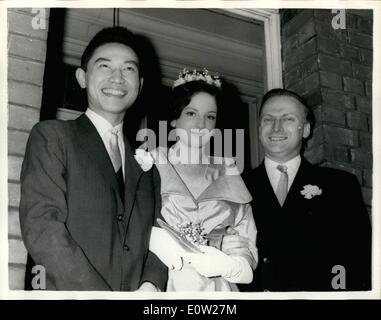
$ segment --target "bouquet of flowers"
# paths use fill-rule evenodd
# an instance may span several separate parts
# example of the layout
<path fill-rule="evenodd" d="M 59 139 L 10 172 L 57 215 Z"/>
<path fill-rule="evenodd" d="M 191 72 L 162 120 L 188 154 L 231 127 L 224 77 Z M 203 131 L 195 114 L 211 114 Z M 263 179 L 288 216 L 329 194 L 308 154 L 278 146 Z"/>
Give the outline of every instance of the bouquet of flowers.
<path fill-rule="evenodd" d="M 202 227 L 200 223 L 198 223 L 189 222 L 181 225 L 178 225 L 178 229 L 181 236 L 190 242 L 196 245 L 207 245 L 207 240 L 206 235 L 204 232 L 205 229 Z"/>

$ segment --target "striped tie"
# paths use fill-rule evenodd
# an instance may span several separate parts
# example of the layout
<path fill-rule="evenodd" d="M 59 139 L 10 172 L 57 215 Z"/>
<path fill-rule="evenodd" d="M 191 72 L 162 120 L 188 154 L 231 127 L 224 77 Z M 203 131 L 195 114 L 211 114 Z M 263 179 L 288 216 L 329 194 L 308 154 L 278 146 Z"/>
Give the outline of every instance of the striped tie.
<path fill-rule="evenodd" d="M 118 130 L 112 129 L 107 134 L 109 144 L 110 156 L 114 169 L 115 172 L 117 172 L 121 169 L 122 163 L 121 153 L 119 148 L 118 139 Z"/>
<path fill-rule="evenodd" d="M 281 173 L 280 177 L 276 191 L 276 195 L 280 206 L 284 206 L 283 205 L 287 196 L 288 190 L 288 181 L 287 166 L 282 165 L 278 165 L 277 168 Z"/>
<path fill-rule="evenodd" d="M 118 130 L 112 129 L 107 133 L 107 134 L 109 146 L 110 156 L 117 178 L 121 196 L 121 197 L 123 201 L 124 195 L 124 182 L 122 165 L 122 161 L 121 154 L 118 141 Z"/>

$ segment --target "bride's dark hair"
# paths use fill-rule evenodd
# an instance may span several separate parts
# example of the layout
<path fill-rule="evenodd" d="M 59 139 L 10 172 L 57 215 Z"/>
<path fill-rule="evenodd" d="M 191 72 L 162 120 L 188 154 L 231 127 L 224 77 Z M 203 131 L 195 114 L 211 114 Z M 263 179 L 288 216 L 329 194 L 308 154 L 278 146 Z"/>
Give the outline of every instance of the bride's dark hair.
<path fill-rule="evenodd" d="M 172 91 L 170 107 L 169 120 L 177 120 L 180 116 L 185 107 L 189 104 L 193 96 L 198 93 L 202 92 L 207 93 L 214 97 L 216 101 L 217 108 L 221 109 L 223 101 L 221 88 L 207 83 L 201 80 L 194 80 L 196 81 L 187 82 L 183 84 L 176 86 Z M 217 121 L 216 128 L 218 124 L 218 114 L 217 116 Z"/>

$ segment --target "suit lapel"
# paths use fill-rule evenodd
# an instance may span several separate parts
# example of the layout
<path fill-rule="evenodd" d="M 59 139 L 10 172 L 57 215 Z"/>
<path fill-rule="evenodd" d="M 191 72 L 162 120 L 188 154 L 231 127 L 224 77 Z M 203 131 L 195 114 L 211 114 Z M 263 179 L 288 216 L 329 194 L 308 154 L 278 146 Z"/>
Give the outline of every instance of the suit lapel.
<path fill-rule="evenodd" d="M 113 166 L 103 142 L 96 129 L 87 116 L 83 114 L 76 121 L 77 125 L 77 140 L 82 150 L 88 155 L 91 160 L 90 164 L 91 163 L 97 166 L 99 171 L 102 172 L 104 178 L 106 182 L 109 182 L 119 196 L 119 189 L 117 180 L 116 175 L 114 171 Z"/>
<path fill-rule="evenodd" d="M 131 147 L 126 137 L 124 137 L 125 149 L 125 200 L 124 198 L 126 220 L 129 221 L 129 220 L 135 199 L 136 192 L 138 183 L 143 171 L 140 166 L 136 161 L 133 154 Z"/>
<path fill-rule="evenodd" d="M 280 208 L 280 205 L 273 189 L 267 174 L 264 162 L 262 162 L 258 169 L 258 183 L 256 183 L 258 186 L 257 190 L 261 190 L 261 200 L 262 200 L 266 203 L 270 204 L 274 208 Z M 256 197 L 254 197 L 254 202 L 256 199 Z"/>
<path fill-rule="evenodd" d="M 284 204 L 284 208 L 293 204 L 298 204 L 298 206 L 300 206 L 302 197 L 300 192 L 303 188 L 304 185 L 308 184 L 309 179 L 312 166 L 303 157 L 299 168 L 292 185 L 287 195 L 287 197 Z"/>
<path fill-rule="evenodd" d="M 310 176 L 312 165 L 302 157 L 302 160 L 299 168 L 292 185 L 288 193 L 282 209 L 284 209 L 289 206 L 296 203 L 300 206 L 300 200 L 301 196 L 300 192 L 307 183 Z M 263 161 L 262 163 L 258 168 L 258 181 L 257 185 L 261 184 L 260 188 L 263 190 L 263 199 L 269 203 L 270 203 L 275 207 L 280 208 L 280 205 L 278 201 L 267 174 L 264 163 Z"/>
<path fill-rule="evenodd" d="M 86 115 L 82 115 L 76 120 L 78 130 L 77 139 L 81 149 L 89 156 L 92 164 L 96 165 L 98 170 L 102 173 L 106 183 L 108 182 L 114 190 L 118 200 L 122 206 L 117 178 L 111 161 L 103 142 L 96 129 Z M 124 202 L 126 227 L 127 227 L 129 219 L 135 200 L 137 186 L 141 175 L 143 172 L 141 168 L 134 158 L 134 156 L 129 143 L 124 136 L 125 148 L 125 187 Z"/>

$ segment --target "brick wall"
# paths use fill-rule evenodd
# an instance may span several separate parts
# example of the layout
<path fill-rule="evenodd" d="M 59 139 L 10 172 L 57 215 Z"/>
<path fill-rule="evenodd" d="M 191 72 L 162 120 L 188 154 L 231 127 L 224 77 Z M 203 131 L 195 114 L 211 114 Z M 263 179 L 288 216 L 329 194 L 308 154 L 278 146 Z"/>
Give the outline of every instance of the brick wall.
<path fill-rule="evenodd" d="M 20 172 L 27 140 L 32 126 L 39 121 L 46 50 L 48 19 L 49 10 L 46 10 L 45 23 L 46 29 L 33 29 L 31 20 L 39 13 L 32 13 L 31 9 L 8 9 L 8 84 L 9 108 L 8 131 L 8 189 L 9 203 L 8 228 L 9 250 L 9 289 L 23 289 L 26 258 L 26 250 L 21 238 L 19 219 L 20 181 Z"/>
<path fill-rule="evenodd" d="M 373 54 L 372 33 L 372 11 L 366 10 L 345 10 L 346 24 L 345 29 L 334 29 L 331 24 L 332 18 L 338 14 L 327 10 L 287 9 L 281 11 L 281 25 L 283 70 L 285 88 L 293 90 L 304 96 L 313 108 L 317 121 L 313 138 L 309 142 L 305 155 L 311 162 L 326 166 L 333 167 L 349 171 L 357 176 L 362 186 L 363 194 L 366 204 L 370 209 L 372 196 L 372 58 Z"/>

